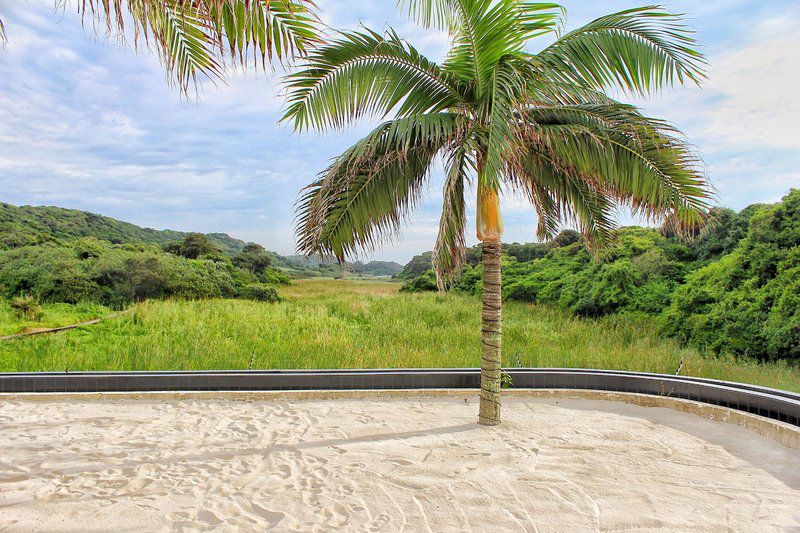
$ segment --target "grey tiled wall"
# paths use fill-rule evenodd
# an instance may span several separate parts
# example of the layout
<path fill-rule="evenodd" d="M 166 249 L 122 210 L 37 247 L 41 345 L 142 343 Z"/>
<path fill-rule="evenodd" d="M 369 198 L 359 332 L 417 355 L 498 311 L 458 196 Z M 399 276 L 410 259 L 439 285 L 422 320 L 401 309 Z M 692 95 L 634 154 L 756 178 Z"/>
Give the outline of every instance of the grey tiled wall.
<path fill-rule="evenodd" d="M 67 373 L 0 373 L 0 392 L 108 392 L 131 391 L 216 391 L 317 390 L 461 388 L 479 388 L 479 369 L 393 369 L 389 370 L 348 370 L 176 372 L 89 372 Z M 508 370 L 515 388 L 552 389 L 579 389 L 630 392 L 652 395 L 663 395 L 699 401 L 754 413 L 800 426 L 800 395 L 788 392 L 751 385 L 688 377 L 630 372 L 575 369 L 531 369 L 515 368 Z"/>

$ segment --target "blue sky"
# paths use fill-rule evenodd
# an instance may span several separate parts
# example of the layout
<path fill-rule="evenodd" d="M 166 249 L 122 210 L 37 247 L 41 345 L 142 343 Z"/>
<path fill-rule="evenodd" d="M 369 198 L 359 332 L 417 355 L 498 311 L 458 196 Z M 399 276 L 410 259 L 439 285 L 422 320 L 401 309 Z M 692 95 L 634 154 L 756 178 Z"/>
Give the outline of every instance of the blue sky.
<path fill-rule="evenodd" d="M 235 74 L 227 86 L 204 85 L 199 99 L 188 101 L 168 86 L 156 57 L 93 35 L 91 28 L 83 29 L 75 11 L 76 0 L 68 1 L 66 11 L 53 11 L 53 0 L 0 0 L 0 15 L 7 25 L 10 42 L 0 53 L 0 200 L 15 204 L 56 205 L 101 213 L 148 227 L 224 232 L 283 253 L 293 253 L 293 205 L 300 189 L 335 156 L 367 129 L 368 124 L 343 132 L 294 134 L 287 126 L 276 125 L 283 105 L 276 83 L 280 72 L 268 76 L 253 71 Z M 722 205 L 740 208 L 754 202 L 776 201 L 792 187 L 800 187 L 800 98 L 796 96 L 800 80 L 800 5 L 795 1 L 708 0 L 667 2 L 669 10 L 687 13 L 709 59 L 709 78 L 702 88 L 680 88 L 637 103 L 649 113 L 677 124 L 701 153 Z M 395 10 L 393 0 L 319 0 L 319 6 L 328 25 L 350 29 L 362 23 L 378 30 L 390 25 L 432 58 L 441 59 L 447 46 L 446 36 L 420 29 Z M 421 209 L 410 219 L 400 238 L 364 258 L 403 260 L 434 245 L 442 183 L 437 172 Z M 535 214 L 522 200 L 505 197 L 506 241 L 534 241 Z M 634 1 L 566 1 L 569 29 L 603 14 L 642 4 Z"/>

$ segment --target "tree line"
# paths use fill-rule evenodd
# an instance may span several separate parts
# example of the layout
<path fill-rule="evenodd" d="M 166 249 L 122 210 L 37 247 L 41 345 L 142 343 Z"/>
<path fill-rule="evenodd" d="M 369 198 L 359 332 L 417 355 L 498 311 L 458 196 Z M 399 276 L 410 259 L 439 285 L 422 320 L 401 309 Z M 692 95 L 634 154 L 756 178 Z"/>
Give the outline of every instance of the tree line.
<path fill-rule="evenodd" d="M 240 298 L 264 301 L 279 301 L 275 286 L 290 283 L 286 275 L 270 266 L 270 255 L 261 245 L 249 243 L 233 256 L 224 254 L 204 234 L 190 233 L 181 241 L 159 245 L 144 243 L 115 244 L 91 237 L 62 242 L 48 242 L 0 251 L 0 295 L 10 299 L 21 296 L 31 296 L 43 302 L 94 302 L 119 309 L 138 300 L 170 298 L 196 299 L 207 298 Z"/>
<path fill-rule="evenodd" d="M 547 243 L 503 244 L 503 298 L 559 306 L 577 315 L 594 317 L 616 313 L 638 313 L 655 317 L 664 333 L 707 351 L 769 359 L 800 360 L 800 190 L 794 190 L 774 205 L 753 204 L 738 212 L 725 208 L 712 209 L 707 227 L 688 241 L 673 233 L 668 224 L 661 228 L 627 227 L 616 230 L 612 245 L 593 256 L 578 232 L 564 230 Z M 397 277 L 405 282 L 402 290 L 408 292 L 438 289 L 431 264 L 431 251 L 413 258 Z M 482 290 L 481 251 L 479 245 L 467 250 L 466 264 L 450 289 L 478 295 Z"/>

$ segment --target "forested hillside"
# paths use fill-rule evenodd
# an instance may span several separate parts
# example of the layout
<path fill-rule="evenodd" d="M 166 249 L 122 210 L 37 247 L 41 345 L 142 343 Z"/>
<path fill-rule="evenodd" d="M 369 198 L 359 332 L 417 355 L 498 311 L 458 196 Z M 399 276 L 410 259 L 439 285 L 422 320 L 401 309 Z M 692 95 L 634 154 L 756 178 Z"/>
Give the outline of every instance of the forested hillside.
<path fill-rule="evenodd" d="M 299 257 L 284 257 L 255 243 L 246 243 L 222 233 L 202 234 L 145 228 L 92 213 L 54 207 L 17 207 L 3 203 L 0 207 L 0 296 L 34 316 L 40 303 L 92 303 L 120 309 L 133 302 L 149 299 L 177 298 L 182 299 L 231 298 L 270 301 L 279 300 L 276 286 L 288 284 L 291 277 L 342 276 L 345 272 L 351 275 L 376 276 L 396 273 L 402 266 L 375 262 L 365 265 L 358 263 L 344 265 Z"/>
<path fill-rule="evenodd" d="M 165 244 L 184 239 L 189 233 L 179 231 L 144 228 L 108 217 L 78 210 L 47 206 L 16 206 L 0 202 L 0 248 L 14 248 L 62 240 L 72 240 L 84 237 L 91 237 L 117 244 L 132 243 Z M 205 234 L 209 241 L 225 254 L 233 255 L 239 252 L 245 246 L 245 242 L 223 233 Z"/>
<path fill-rule="evenodd" d="M 659 322 L 662 332 L 709 351 L 767 359 L 800 360 L 800 190 L 793 190 L 775 205 L 754 204 L 738 212 L 722 208 L 713 210 L 706 228 L 692 240 L 682 240 L 665 229 L 628 227 L 617 230 L 614 244 L 593 258 L 576 232 L 567 230 L 548 243 L 504 244 L 503 294 L 506 299 L 554 305 L 581 316 L 599 316 L 618 313 L 649 314 Z M 397 277 L 406 280 L 404 291 L 436 290 L 429 252 L 413 259 Z M 481 289 L 480 247 L 468 250 L 466 267 L 452 289 L 477 295 Z"/>
<path fill-rule="evenodd" d="M 158 230 L 142 227 L 101 215 L 78 210 L 47 206 L 17 206 L 0 202 L 0 250 L 51 243 L 62 243 L 88 237 L 116 244 L 153 244 L 165 247 L 185 239 L 190 233 L 171 230 Z M 391 276 L 402 270 L 402 265 L 392 262 L 371 261 L 365 265 L 359 262 L 340 265 L 333 259 L 308 258 L 303 256 L 283 256 L 273 251 L 266 251 L 270 258 L 272 266 L 295 278 L 324 276 L 341 277 L 343 272 L 352 275 Z M 204 233 L 209 242 L 218 252 L 231 257 L 241 252 L 248 243 L 224 233 Z"/>

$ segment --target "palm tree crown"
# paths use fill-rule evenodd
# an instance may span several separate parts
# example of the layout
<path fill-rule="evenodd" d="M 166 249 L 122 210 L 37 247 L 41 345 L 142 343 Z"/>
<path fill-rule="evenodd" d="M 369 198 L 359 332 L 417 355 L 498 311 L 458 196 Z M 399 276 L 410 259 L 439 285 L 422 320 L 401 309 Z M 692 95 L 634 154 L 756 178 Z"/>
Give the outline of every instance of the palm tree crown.
<path fill-rule="evenodd" d="M 233 62 L 245 65 L 251 62 L 258 67 L 265 68 L 273 58 L 283 61 L 300 55 L 316 37 L 315 17 L 310 0 L 76 0 L 77 7 L 84 20 L 89 22 L 98 30 L 123 35 L 127 27 L 131 27 L 135 44 L 154 47 L 169 75 L 169 80 L 186 93 L 198 83 L 198 76 L 216 81 L 225 79 L 225 57 L 229 56 Z M 0 41 L 5 42 L 6 36 L 4 25 L 0 19 Z M 70 0 L 56 0 L 57 5 L 68 6 Z"/>
<path fill-rule="evenodd" d="M 341 128 L 367 115 L 391 117 L 334 160 L 300 196 L 297 232 L 301 252 L 333 254 L 341 259 L 397 233 L 405 216 L 421 198 L 434 162 L 442 159 L 445 167 L 444 200 L 433 262 L 441 283 L 458 271 L 463 254 L 466 213 L 465 190 L 476 179 L 478 235 L 482 241 L 498 240 L 502 227 L 497 204 L 498 192 L 513 191 L 528 197 L 538 214 L 538 236 L 550 236 L 564 223 L 576 223 L 593 247 L 607 241 L 615 224 L 615 210 L 622 205 L 655 221 L 671 215 L 688 227 L 700 223 L 710 193 L 695 156 L 670 125 L 606 96 L 603 91 L 615 86 L 633 94 L 645 94 L 677 83 L 702 81 L 704 61 L 682 19 L 657 7 L 642 7 L 608 15 L 560 36 L 563 10 L 559 5 L 518 0 L 408 0 L 404 7 L 421 23 L 449 31 L 453 44 L 442 65 L 429 60 L 390 29 L 384 35 L 368 30 L 341 33 L 332 41 L 311 51 L 302 69 L 287 78 L 288 108 L 285 117 L 299 129 Z M 536 54 L 526 48 L 531 39 L 554 35 L 554 41 Z"/>

